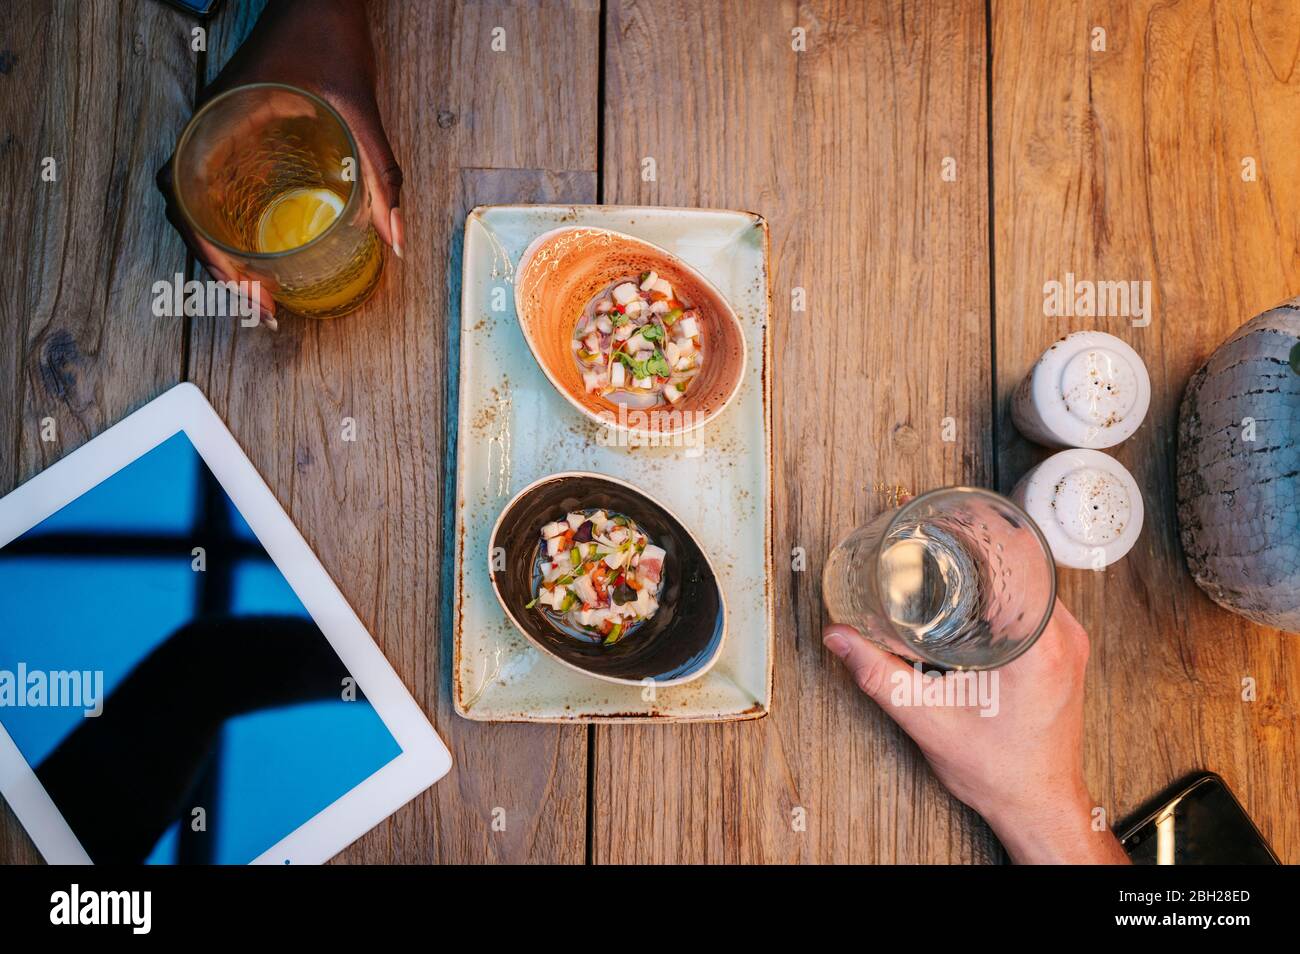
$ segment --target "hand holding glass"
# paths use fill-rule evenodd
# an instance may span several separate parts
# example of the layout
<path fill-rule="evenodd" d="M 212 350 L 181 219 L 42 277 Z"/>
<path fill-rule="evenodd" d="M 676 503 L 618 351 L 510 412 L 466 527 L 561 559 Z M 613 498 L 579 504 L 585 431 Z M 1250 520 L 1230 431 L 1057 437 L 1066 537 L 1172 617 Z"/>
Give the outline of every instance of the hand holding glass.
<path fill-rule="evenodd" d="M 823 573 L 823 597 L 832 621 L 851 625 L 892 653 L 946 669 L 989 669 L 1004 665 L 1028 649 L 1047 625 L 1055 600 L 1055 566 L 1047 544 L 1035 523 L 1015 504 L 994 492 L 976 488 L 956 487 L 931 491 L 883 514 L 848 535 L 830 554 Z"/>
<path fill-rule="evenodd" d="M 213 98 L 195 115 L 183 133 L 173 160 L 172 178 L 179 214 L 201 239 L 212 246 L 241 279 L 259 280 L 281 305 L 301 315 L 323 319 L 353 311 L 373 293 L 383 269 L 382 245 L 371 222 L 370 196 L 362 177 L 357 145 L 343 120 L 333 108 L 311 93 L 282 84 L 260 83 L 234 88 Z"/>

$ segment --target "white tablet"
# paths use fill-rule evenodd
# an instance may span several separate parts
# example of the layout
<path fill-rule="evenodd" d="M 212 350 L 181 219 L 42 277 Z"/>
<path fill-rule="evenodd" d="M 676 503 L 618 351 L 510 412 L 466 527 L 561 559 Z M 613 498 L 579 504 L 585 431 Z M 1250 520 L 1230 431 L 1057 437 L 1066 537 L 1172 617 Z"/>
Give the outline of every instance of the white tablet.
<path fill-rule="evenodd" d="M 428 720 L 199 389 L 184 383 L 157 399 L 0 500 L 0 791 L 49 863 L 321 863 L 446 774 L 451 757 Z"/>

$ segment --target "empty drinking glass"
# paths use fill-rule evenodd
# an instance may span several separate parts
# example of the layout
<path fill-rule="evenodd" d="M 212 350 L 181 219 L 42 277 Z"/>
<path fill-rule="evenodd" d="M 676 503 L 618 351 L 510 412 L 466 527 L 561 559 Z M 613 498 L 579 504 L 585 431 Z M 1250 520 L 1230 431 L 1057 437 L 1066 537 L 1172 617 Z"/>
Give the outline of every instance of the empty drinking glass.
<path fill-rule="evenodd" d="M 1028 649 L 1043 631 L 1055 604 L 1055 566 L 1047 543 L 1035 523 L 1013 502 L 989 490 L 955 486 L 928 492 L 854 530 L 832 550 L 823 572 L 823 598 L 834 622 L 849 624 L 894 654 L 947 669 L 990 669 L 1004 665 Z"/>

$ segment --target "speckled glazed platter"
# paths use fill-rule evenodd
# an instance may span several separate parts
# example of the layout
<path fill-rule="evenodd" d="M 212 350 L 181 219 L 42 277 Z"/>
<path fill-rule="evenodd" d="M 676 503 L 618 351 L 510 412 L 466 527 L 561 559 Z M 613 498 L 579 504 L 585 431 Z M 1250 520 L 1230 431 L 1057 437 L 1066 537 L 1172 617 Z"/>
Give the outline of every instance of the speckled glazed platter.
<path fill-rule="evenodd" d="M 453 687 L 456 712 L 473 720 L 558 722 L 723 721 L 757 718 L 767 714 L 771 696 L 773 644 L 771 477 L 768 232 L 761 216 L 735 211 L 603 206 L 493 206 L 476 208 L 465 221 L 459 357 Z M 495 597 L 489 572 L 489 539 L 498 515 L 518 490 L 547 475 L 562 471 L 588 471 L 629 481 L 665 502 L 705 547 L 724 591 L 728 613 L 726 640 L 718 661 L 704 676 L 682 685 L 645 687 L 601 681 L 567 667 L 541 653 L 512 624 Z M 724 294 L 743 323 L 749 357 L 740 391 L 723 413 L 703 427 L 656 447 L 582 417 L 551 385 L 530 352 L 515 315 L 513 281 L 519 257 L 536 237 L 561 226 L 605 228 L 635 236 L 667 249 L 704 274 Z"/>

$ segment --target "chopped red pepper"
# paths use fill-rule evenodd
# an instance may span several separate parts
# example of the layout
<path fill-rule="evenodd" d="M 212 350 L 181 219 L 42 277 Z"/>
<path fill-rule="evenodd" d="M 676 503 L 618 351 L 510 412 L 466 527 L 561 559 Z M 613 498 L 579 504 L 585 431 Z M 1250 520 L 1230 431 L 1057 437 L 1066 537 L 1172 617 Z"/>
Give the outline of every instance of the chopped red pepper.
<path fill-rule="evenodd" d="M 594 588 L 600 601 L 605 601 L 607 597 L 606 578 L 607 580 L 607 569 L 605 564 L 601 562 L 591 572 L 591 581 Z"/>

